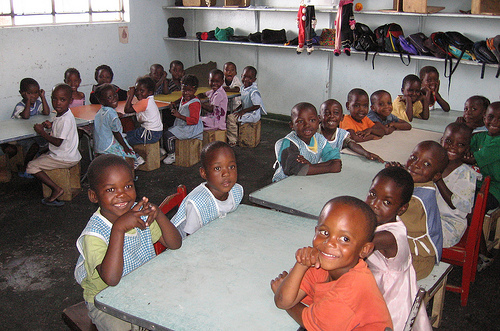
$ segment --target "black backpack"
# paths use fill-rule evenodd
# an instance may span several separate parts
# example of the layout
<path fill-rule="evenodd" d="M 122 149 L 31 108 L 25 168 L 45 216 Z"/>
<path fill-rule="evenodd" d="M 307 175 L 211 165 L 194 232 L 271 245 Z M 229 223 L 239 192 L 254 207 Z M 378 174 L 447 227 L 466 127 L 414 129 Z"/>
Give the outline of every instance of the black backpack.
<path fill-rule="evenodd" d="M 168 37 L 173 38 L 183 38 L 187 35 L 183 25 L 184 23 L 184 18 L 182 17 L 171 17 L 167 19 L 168 27 Z"/>
<path fill-rule="evenodd" d="M 377 51 L 377 45 L 375 35 L 370 28 L 366 25 L 362 23 L 357 22 L 353 31 L 354 39 L 353 46 L 355 50 L 368 52 L 369 51 Z"/>
<path fill-rule="evenodd" d="M 407 40 L 415 47 L 419 54 L 420 55 L 429 55 L 431 54 L 429 49 L 425 46 L 425 41 L 428 40 L 427 36 L 421 32 L 413 34 L 412 34 L 408 36 Z"/>
<path fill-rule="evenodd" d="M 375 29 L 375 35 L 379 53 L 380 52 L 395 53 L 402 53 L 399 45 L 399 36 L 404 35 L 402 27 L 398 24 L 394 23 L 391 23 L 380 26 Z"/>
<path fill-rule="evenodd" d="M 481 75 L 481 79 L 485 78 L 484 77 L 484 73 L 486 65 L 487 64 L 498 64 L 498 61 L 495 55 L 489 48 L 485 40 L 480 41 L 476 42 L 473 45 L 473 50 L 474 54 L 479 62 L 482 63 Z M 497 79 L 500 73 L 500 65 L 499 65 L 496 75 Z"/>

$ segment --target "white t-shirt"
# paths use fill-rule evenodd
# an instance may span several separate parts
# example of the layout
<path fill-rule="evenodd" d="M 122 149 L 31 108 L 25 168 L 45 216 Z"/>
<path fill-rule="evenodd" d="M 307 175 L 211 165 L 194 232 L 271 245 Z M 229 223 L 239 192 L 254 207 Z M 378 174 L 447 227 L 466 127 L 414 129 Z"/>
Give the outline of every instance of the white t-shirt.
<path fill-rule="evenodd" d="M 163 131 L 163 126 L 159 110 L 155 102 L 153 94 L 147 98 L 141 100 L 132 106 L 136 112 L 136 119 L 140 122 L 142 127 L 147 130 L 154 131 Z"/>
<path fill-rule="evenodd" d="M 192 234 L 202 227 L 203 223 L 200 216 L 197 212 L 192 203 L 188 202 L 186 205 L 186 223 L 184 229 L 185 233 Z M 235 207 L 235 202 L 232 195 L 229 193 L 227 200 L 223 201 L 215 199 L 220 212 L 221 217 L 225 217 L 227 213 L 228 213 Z"/>
<path fill-rule="evenodd" d="M 62 115 L 54 118 L 52 125 L 52 129 L 51 136 L 62 139 L 64 140 L 59 147 L 49 143 L 49 155 L 54 159 L 67 162 L 78 162 L 81 158 L 78 148 L 79 139 L 78 136 L 75 119 L 70 109 L 69 109 Z"/>

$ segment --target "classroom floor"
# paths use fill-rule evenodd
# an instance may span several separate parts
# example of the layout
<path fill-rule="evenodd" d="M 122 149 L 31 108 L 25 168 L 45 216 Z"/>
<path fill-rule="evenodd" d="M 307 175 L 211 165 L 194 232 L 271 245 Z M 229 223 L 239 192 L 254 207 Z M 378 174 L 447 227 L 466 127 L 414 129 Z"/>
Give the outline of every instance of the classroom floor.
<path fill-rule="evenodd" d="M 88 187 L 85 182 L 82 192 L 72 201 L 60 208 L 47 207 L 41 204 L 41 185 L 34 180 L 23 179 L 15 176 L 11 183 L 0 183 L 0 228 L 2 232 L 0 236 L 0 330 L 68 330 L 61 318 L 61 312 L 66 307 L 82 301 L 82 290 L 73 277 L 73 271 L 78 255 L 75 242 L 96 207 L 89 202 L 85 191 Z M 476 276 L 476 281 L 472 286 L 468 305 L 461 308 L 458 294 L 447 292 L 444 307 L 444 315 L 440 330 L 499 330 L 500 315 L 498 311 L 500 294 L 500 263 L 497 259 L 491 267 Z M 238 163 L 239 177 L 238 181 L 245 188 L 245 197 L 243 203 L 249 204 L 248 194 L 270 183 L 274 172 L 272 166 L 275 160 L 274 151 L 274 142 L 290 131 L 287 123 L 265 120 L 262 126 L 262 142 L 256 149 L 234 148 Z M 160 169 L 152 172 L 136 172 L 139 177 L 136 183 L 138 196 L 148 196 L 154 203 L 159 204 L 165 196 L 174 193 L 177 185 L 185 184 L 189 191 L 198 185 L 202 180 L 198 173 L 198 165 L 188 168 L 162 165 Z M 461 268 L 455 268 L 450 277 L 450 282 L 458 282 Z M 82 167 L 86 168 L 89 160 L 83 160 Z M 283 269 L 290 267 L 284 265 Z"/>

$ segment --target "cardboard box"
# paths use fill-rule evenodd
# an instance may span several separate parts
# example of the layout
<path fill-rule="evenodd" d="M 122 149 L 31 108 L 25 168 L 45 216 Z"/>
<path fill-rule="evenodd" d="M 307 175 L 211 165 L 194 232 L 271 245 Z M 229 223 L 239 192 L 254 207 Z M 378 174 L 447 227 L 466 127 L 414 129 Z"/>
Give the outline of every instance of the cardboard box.
<path fill-rule="evenodd" d="M 498 0 L 472 0 L 471 7 L 471 14 L 475 14 L 500 15 L 500 1 Z"/>
<path fill-rule="evenodd" d="M 208 0 L 183 0 L 183 6 L 190 7 L 200 7 L 215 6 L 216 4 L 216 0 Z M 207 1 L 208 1 L 208 5 L 207 2 Z"/>
<path fill-rule="evenodd" d="M 224 7 L 246 7 L 250 6 L 250 0 L 225 0 Z"/>

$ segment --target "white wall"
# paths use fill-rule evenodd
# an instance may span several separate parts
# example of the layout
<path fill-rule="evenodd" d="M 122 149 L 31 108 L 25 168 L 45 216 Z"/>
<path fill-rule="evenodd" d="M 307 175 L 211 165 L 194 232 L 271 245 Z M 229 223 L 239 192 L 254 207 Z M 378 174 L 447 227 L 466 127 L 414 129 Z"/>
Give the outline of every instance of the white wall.
<path fill-rule="evenodd" d="M 484 80 L 480 80 L 480 66 L 465 65 L 461 64 L 453 76 L 450 94 L 447 93 L 447 79 L 443 78 L 444 68 L 444 61 L 412 60 L 410 66 L 403 65 L 399 59 L 377 56 L 375 60 L 375 71 L 371 66 L 371 55 L 368 62 L 364 62 L 364 55 L 354 54 L 350 57 L 343 55 L 335 58 L 331 53 L 318 51 L 308 56 L 304 53 L 300 55 L 289 49 L 266 48 L 249 45 L 243 46 L 212 44 L 201 45 L 202 62 L 216 61 L 220 67 L 227 61 L 234 61 L 237 65 L 239 74 L 245 65 L 255 65 L 258 70 L 257 82 L 267 108 L 270 112 L 288 115 L 292 106 L 299 101 L 308 101 L 318 106 L 328 97 L 336 98 L 344 105 L 348 91 L 355 87 L 361 87 L 371 93 L 378 89 L 387 89 L 394 97 L 400 92 L 402 79 L 407 74 L 419 72 L 420 68 L 426 65 L 434 65 L 441 73 L 441 92 L 453 109 L 462 110 L 464 102 L 469 96 L 476 94 L 484 95 L 493 100 L 500 100 L 500 80 L 494 78 L 495 68 L 487 67 Z M 197 31 L 208 31 L 217 27 L 224 28 L 228 26 L 235 28 L 235 35 L 245 35 L 255 31 L 256 27 L 276 29 L 286 28 L 288 40 L 297 36 L 297 29 L 295 21 L 296 12 L 260 12 L 260 22 L 255 21 L 255 12 L 238 12 L 194 10 L 171 10 L 166 16 L 183 16 L 188 36 L 193 37 Z M 466 18 L 439 18 L 431 16 L 423 19 L 423 32 L 430 36 L 431 32 L 457 30 L 474 40 L 478 40 L 497 35 L 500 19 Z M 420 17 L 379 15 L 356 13 L 356 20 L 367 24 L 373 29 L 382 24 L 393 22 L 399 23 L 407 35 L 418 31 Z M 197 63 L 197 44 L 180 41 L 167 41 L 166 45 L 170 48 L 169 55 L 178 56 L 188 66 Z M 447 7 L 443 12 L 456 12 L 470 9 L 470 0 L 430 0 L 427 4 Z M 374 10 L 392 7 L 392 0 L 359 0 L 364 6 L 365 10 Z M 254 0 L 251 5 L 265 5 L 277 7 L 297 7 L 299 1 L 292 3 L 286 0 Z M 318 24 L 316 29 L 319 34 L 322 28 L 332 27 L 334 16 L 324 13 L 317 13 Z M 223 0 L 218 0 L 217 6 L 223 6 Z"/>
<path fill-rule="evenodd" d="M 161 7 L 167 3 L 163 0 L 130 0 L 130 23 L 113 23 L 91 24 L 57 26 L 0 28 L 0 121 L 9 118 L 16 103 L 21 100 L 19 93 L 19 81 L 25 77 L 32 77 L 38 81 L 41 87 L 46 90 L 49 99 L 51 87 L 63 81 L 64 71 L 69 67 L 76 67 L 82 75 L 82 84 L 80 88 L 86 95 L 87 101 L 94 78 L 94 70 L 98 65 L 107 64 L 111 66 L 114 72 L 114 83 L 125 89 L 135 83 L 136 78 L 149 72 L 149 65 L 156 62 L 167 64 L 169 60 L 166 54 L 166 46 L 163 40 L 167 30 L 166 16 Z M 129 44 L 119 43 L 118 26 L 129 26 Z"/>

